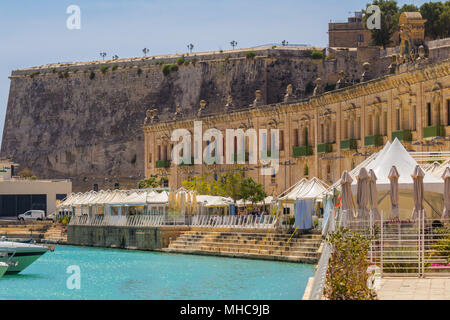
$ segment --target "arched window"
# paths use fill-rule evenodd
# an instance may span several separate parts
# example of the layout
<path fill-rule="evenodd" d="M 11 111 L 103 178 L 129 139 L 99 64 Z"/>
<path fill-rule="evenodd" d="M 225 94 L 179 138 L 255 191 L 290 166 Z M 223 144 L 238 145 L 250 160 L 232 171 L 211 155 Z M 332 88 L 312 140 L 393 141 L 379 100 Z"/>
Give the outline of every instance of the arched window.
<path fill-rule="evenodd" d="M 94 184 L 93 187 L 93 191 L 94 191 L 98 192 L 99 188 L 98 184 Z"/>
<path fill-rule="evenodd" d="M 114 189 L 117 190 L 118 190 L 120 186 L 119 187 L 119 183 L 115 183 L 114 185 Z"/>
<path fill-rule="evenodd" d="M 305 127 L 304 136 L 304 146 L 308 146 L 309 144 L 309 139 L 308 132 L 309 134 L 308 127 Z"/>
<path fill-rule="evenodd" d="M 432 126 L 432 124 L 431 103 L 427 103 L 427 126 Z"/>
<path fill-rule="evenodd" d="M 373 133 L 378 134 L 382 133 L 381 132 L 380 127 L 380 117 L 379 113 L 376 113 L 375 120 L 375 132 Z"/>
<path fill-rule="evenodd" d="M 447 102 L 447 125 L 449 125 L 450 127 L 450 99 L 448 99 Z"/>

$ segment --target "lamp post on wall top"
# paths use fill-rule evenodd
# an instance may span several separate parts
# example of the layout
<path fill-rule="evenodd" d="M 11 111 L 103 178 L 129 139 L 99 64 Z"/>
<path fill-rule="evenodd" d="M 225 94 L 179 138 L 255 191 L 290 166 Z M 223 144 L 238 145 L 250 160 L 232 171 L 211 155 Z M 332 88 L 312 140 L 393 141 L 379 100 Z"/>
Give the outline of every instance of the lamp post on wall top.
<path fill-rule="evenodd" d="M 291 160 L 287 160 L 283 162 L 279 162 L 281 163 L 279 164 L 284 166 L 285 180 L 285 186 L 284 190 L 288 189 L 287 188 L 287 184 L 286 186 L 287 180 L 287 166 L 293 166 L 297 164 L 296 162 L 291 162 Z"/>

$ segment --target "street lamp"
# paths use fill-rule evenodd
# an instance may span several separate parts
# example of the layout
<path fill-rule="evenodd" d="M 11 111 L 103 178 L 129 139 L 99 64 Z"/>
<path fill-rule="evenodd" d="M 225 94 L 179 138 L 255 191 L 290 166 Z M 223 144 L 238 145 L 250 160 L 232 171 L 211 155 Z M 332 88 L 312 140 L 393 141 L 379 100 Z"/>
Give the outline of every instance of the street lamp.
<path fill-rule="evenodd" d="M 287 178 L 286 173 L 287 175 L 287 166 L 292 166 L 298 164 L 295 162 L 291 162 L 291 160 L 286 160 L 288 161 L 282 162 L 279 164 L 284 166 L 285 178 L 285 186 L 284 190 L 288 189 L 287 188 L 286 182 Z"/>
<path fill-rule="evenodd" d="M 340 155 L 331 155 L 329 156 L 323 156 L 320 158 L 318 159 L 323 160 L 327 160 L 331 161 L 338 160 L 345 158 L 344 156 Z M 333 184 L 334 182 L 334 170 L 331 169 L 331 170 L 332 177 L 331 177 Z"/>

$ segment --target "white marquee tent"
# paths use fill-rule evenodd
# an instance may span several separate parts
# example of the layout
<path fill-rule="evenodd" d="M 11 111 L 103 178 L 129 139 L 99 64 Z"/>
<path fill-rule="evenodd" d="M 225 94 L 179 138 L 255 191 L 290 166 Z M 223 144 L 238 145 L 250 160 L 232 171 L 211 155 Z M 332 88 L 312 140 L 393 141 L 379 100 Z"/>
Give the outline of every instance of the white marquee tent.
<path fill-rule="evenodd" d="M 288 191 L 285 195 L 279 198 L 279 200 L 290 202 L 294 202 L 297 200 L 302 200 L 321 199 L 324 194 L 326 193 L 329 188 L 329 186 L 325 183 L 319 179 L 315 177 L 309 180 L 302 179 Z"/>
<path fill-rule="evenodd" d="M 390 181 L 388 177 L 392 166 L 396 166 L 399 176 L 399 189 L 404 189 L 413 190 L 413 180 L 411 176 L 417 164 L 417 163 L 407 151 L 397 138 L 396 138 L 386 151 L 386 146 L 379 154 L 375 160 L 366 165 L 367 170 L 372 169 L 377 177 L 377 189 L 380 191 L 389 190 L 390 186 Z M 425 191 L 440 193 L 443 193 L 444 182 L 428 173 L 426 173 L 423 181 Z M 357 181 L 355 178 L 352 184 L 352 191 L 356 192 Z"/>

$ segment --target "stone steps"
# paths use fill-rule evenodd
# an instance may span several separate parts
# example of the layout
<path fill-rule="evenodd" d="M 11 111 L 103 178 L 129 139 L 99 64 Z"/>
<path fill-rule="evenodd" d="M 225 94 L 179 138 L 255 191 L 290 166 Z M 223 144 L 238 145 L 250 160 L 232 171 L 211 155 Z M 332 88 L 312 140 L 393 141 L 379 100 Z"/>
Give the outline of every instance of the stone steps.
<path fill-rule="evenodd" d="M 288 243 L 293 244 L 316 243 L 322 239 L 299 239 L 295 238 L 291 239 L 288 238 L 282 239 L 262 238 L 258 239 L 250 239 L 243 237 L 228 237 L 216 236 L 212 237 L 208 236 L 200 236 L 182 235 L 177 239 L 185 239 L 190 241 L 215 240 L 225 241 L 232 242 L 242 242 L 247 244 L 260 243 L 276 244 L 283 245 Z"/>
<path fill-rule="evenodd" d="M 289 234 L 268 233 L 224 232 L 192 231 L 188 231 L 183 233 L 174 241 L 170 243 L 169 247 L 162 250 L 166 252 L 200 254 L 248 258 L 271 260 L 299 262 L 308 263 L 316 263 L 319 258 L 318 250 L 322 241 L 321 236 L 314 234 L 297 235 L 291 238 Z"/>
<path fill-rule="evenodd" d="M 52 221 L 18 221 L 9 220 L 5 221 L 0 221 L 0 236 L 6 236 L 7 238 L 30 239 L 28 238 L 39 239 L 43 239 L 44 235 L 49 229 L 52 225 Z"/>
<path fill-rule="evenodd" d="M 64 227 L 59 225 L 55 225 L 50 228 L 44 235 L 42 242 L 57 243 L 67 243 L 67 233 L 61 233 L 64 228 Z"/>
<path fill-rule="evenodd" d="M 245 241 L 239 242 L 234 242 L 220 241 L 220 242 L 208 240 L 198 241 L 191 241 L 191 239 L 177 239 L 176 243 L 181 245 L 190 246 L 188 245 L 194 246 L 200 243 L 207 245 L 214 245 L 218 243 L 225 246 L 232 247 L 261 248 L 259 249 L 270 248 L 278 248 L 281 250 L 287 250 L 295 248 L 299 249 L 303 249 L 311 251 L 315 251 L 320 247 L 320 242 L 293 243 L 285 244 L 287 243 L 245 243 Z"/>

